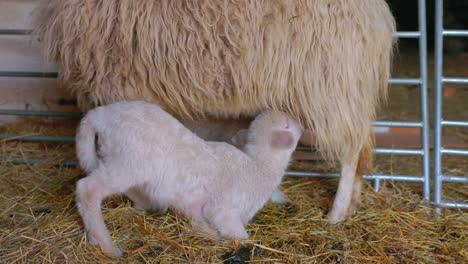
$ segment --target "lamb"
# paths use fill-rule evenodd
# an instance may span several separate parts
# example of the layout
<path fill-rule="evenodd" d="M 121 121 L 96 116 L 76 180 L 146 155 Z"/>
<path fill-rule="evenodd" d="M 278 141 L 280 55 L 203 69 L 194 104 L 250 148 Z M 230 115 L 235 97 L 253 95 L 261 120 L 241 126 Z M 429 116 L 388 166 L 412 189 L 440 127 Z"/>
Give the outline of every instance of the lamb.
<path fill-rule="evenodd" d="M 138 101 L 136 102 L 120 102 L 96 108 L 88 112 L 81 122 L 76 135 L 76 148 L 80 165 L 88 175 L 77 182 L 76 197 L 77 205 L 91 243 L 100 247 L 105 252 L 114 256 L 122 256 L 121 251 L 113 242 L 105 225 L 100 206 L 103 199 L 113 194 L 125 194 L 135 203 L 135 207 L 163 212 L 170 208 L 182 212 L 192 219 L 193 228 L 221 238 L 234 239 L 249 239 L 245 226 L 268 200 L 274 190 L 279 186 L 292 154 L 302 133 L 302 125 L 287 114 L 271 110 L 258 115 L 250 125 L 244 152 L 224 142 L 206 142 L 184 127 L 180 122 L 156 105 Z M 98 138 L 97 151 L 95 143 L 96 134 Z"/>
<path fill-rule="evenodd" d="M 253 119 L 248 118 L 244 118 L 240 119 L 233 119 L 199 120 L 195 121 L 191 120 L 183 120 L 182 123 L 187 128 L 201 138 L 207 141 L 223 141 L 242 149 L 246 143 L 248 128 Z M 289 208 L 294 207 L 293 202 L 280 189 L 276 189 L 270 198 L 271 202 L 281 205 L 284 208 Z M 306 145 L 310 145 L 309 140 L 313 137 L 309 131 L 305 131 L 299 140 L 299 143 Z"/>

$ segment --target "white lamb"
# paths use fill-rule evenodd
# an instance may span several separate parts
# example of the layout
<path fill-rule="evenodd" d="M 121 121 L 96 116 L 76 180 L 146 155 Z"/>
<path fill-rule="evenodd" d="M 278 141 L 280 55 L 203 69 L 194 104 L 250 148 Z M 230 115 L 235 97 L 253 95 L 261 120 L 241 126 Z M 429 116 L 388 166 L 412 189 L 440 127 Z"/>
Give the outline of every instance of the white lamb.
<path fill-rule="evenodd" d="M 281 181 L 291 156 L 302 133 L 302 126 L 289 116 L 278 111 L 268 111 L 258 116 L 250 125 L 247 141 L 243 152 L 231 145 L 219 142 L 206 142 L 187 129 L 177 120 L 156 105 L 143 102 L 121 102 L 92 109 L 82 120 L 78 129 L 76 139 L 77 155 L 81 166 L 88 176 L 78 181 L 76 198 L 78 207 L 87 232 L 89 241 L 107 253 L 116 256 L 122 256 L 121 251 L 113 242 L 102 217 L 101 204 L 104 198 L 114 194 L 125 194 L 133 201 L 136 207 L 164 212 L 169 208 L 182 212 L 192 219 L 194 227 L 203 231 L 220 237 L 234 239 L 247 239 L 246 225 L 268 200 Z M 96 134 L 98 139 L 97 147 L 95 142 Z"/>

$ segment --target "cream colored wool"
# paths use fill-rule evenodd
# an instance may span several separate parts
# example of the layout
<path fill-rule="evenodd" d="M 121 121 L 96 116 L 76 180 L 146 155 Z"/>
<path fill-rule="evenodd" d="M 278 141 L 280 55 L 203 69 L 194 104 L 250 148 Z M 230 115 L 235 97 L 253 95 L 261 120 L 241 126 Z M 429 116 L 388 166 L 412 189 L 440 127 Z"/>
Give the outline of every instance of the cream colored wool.
<path fill-rule="evenodd" d="M 370 139 L 371 123 L 381 99 L 386 96 L 395 27 L 395 23 L 385 0 L 268 0 L 225 1 L 201 0 L 169 1 L 125 0 L 115 1 L 49 0 L 38 9 L 36 32 L 45 44 L 46 55 L 60 66 L 60 79 L 77 94 L 79 103 L 84 109 L 121 100 L 143 100 L 160 104 L 168 111 L 182 118 L 195 119 L 207 117 L 223 118 L 252 117 L 269 108 L 287 112 L 299 119 L 306 128 L 312 129 L 317 147 L 327 160 L 350 161 Z"/>

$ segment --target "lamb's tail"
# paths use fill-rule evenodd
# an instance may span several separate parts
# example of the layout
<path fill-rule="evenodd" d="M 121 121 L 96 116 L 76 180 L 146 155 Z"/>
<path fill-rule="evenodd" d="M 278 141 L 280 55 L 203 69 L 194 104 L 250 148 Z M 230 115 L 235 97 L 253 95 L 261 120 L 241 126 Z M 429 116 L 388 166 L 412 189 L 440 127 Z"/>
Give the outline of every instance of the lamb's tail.
<path fill-rule="evenodd" d="M 98 163 L 98 159 L 96 150 L 95 137 L 97 132 L 93 121 L 93 115 L 89 112 L 81 121 L 79 126 L 77 130 L 76 139 L 76 150 L 79 163 L 81 167 L 85 172 L 89 173 L 97 167 Z"/>

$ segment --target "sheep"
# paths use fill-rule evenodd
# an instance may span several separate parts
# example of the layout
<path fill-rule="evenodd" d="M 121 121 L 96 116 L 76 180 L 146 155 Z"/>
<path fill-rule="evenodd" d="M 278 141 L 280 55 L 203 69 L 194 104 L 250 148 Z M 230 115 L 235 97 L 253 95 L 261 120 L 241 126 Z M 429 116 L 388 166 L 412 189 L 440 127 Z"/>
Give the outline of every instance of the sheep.
<path fill-rule="evenodd" d="M 251 118 L 268 109 L 283 111 L 295 117 L 314 137 L 314 144 L 326 162 L 341 164 L 341 176 L 335 201 L 328 217 L 331 222 L 343 221 L 360 202 L 362 175 L 372 167 L 373 136 L 370 123 L 375 119 L 377 107 L 387 95 L 387 86 L 394 43 L 395 21 L 385 0 L 309 0 L 259 1 L 255 0 L 233 1 L 190 0 L 182 1 L 161 0 L 157 1 L 136 0 L 118 1 L 47 0 L 41 3 L 36 12 L 34 33 L 43 41 L 46 57 L 59 66 L 59 78 L 77 97 L 79 104 L 84 110 L 122 100 L 140 100 L 157 104 L 176 117 L 183 120 Z"/>
<path fill-rule="evenodd" d="M 259 115 L 250 125 L 244 152 L 224 142 L 206 142 L 184 127 L 180 122 L 156 105 L 143 102 L 118 102 L 91 110 L 81 121 L 77 131 L 76 149 L 80 165 L 88 175 L 77 182 L 76 195 L 77 205 L 91 243 L 100 246 L 103 251 L 114 256 L 122 256 L 121 251 L 113 242 L 105 225 L 100 208 L 102 200 L 112 194 L 124 193 L 135 203 L 135 207 L 163 212 L 170 208 L 183 212 L 192 219 L 194 227 L 206 233 L 230 239 L 249 239 L 245 226 L 264 205 L 281 182 L 291 156 L 302 133 L 302 126 L 288 115 L 275 111 L 268 111 Z M 98 148 L 96 151 L 95 140 L 96 134 L 98 139 Z"/>

